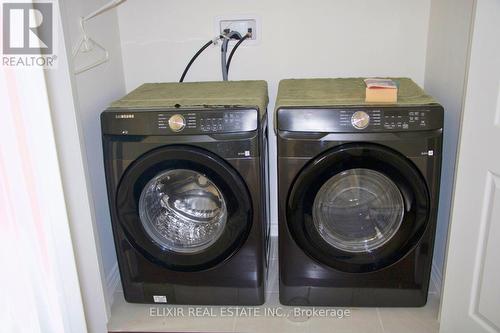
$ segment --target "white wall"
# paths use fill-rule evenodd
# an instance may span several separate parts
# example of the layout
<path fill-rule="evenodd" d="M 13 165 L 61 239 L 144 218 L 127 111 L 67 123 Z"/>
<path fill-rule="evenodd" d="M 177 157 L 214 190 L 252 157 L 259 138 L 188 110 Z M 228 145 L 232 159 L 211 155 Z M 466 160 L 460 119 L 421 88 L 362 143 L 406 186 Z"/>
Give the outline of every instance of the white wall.
<path fill-rule="evenodd" d="M 473 0 L 433 0 L 431 6 L 426 68 L 425 73 L 425 88 L 427 92 L 437 98 L 445 109 L 444 138 L 444 149 L 442 173 L 440 203 L 434 257 L 433 280 L 441 284 L 445 255 L 454 178 L 456 154 L 459 134 L 463 99 L 465 88 L 468 52 L 473 10 Z"/>
<path fill-rule="evenodd" d="M 108 282 L 113 280 L 117 275 L 116 257 L 111 227 L 103 165 L 100 124 L 99 120 L 100 113 L 108 106 L 110 102 L 123 96 L 125 92 L 120 40 L 116 10 L 111 10 L 87 22 L 86 26 L 89 36 L 109 50 L 110 59 L 107 63 L 88 71 L 72 77 L 72 82 L 75 86 L 74 97 L 78 124 L 83 130 L 83 134 L 87 171 L 89 175 L 91 194 L 91 202 L 97 230 L 104 273 Z M 85 16 L 110 1 L 102 0 L 69 0 L 64 2 L 62 15 L 65 25 L 65 33 L 67 37 L 67 47 L 69 52 L 76 47 L 81 35 L 79 27 L 79 17 Z"/>
<path fill-rule="evenodd" d="M 111 298 L 106 296 L 106 276 L 104 270 L 100 243 L 99 230 L 96 222 L 88 163 L 80 111 L 76 86 L 76 77 L 72 74 L 73 68 L 71 54 L 70 28 L 74 25 L 75 19 L 74 15 L 66 15 L 66 5 L 71 3 L 63 3 L 59 2 L 60 12 L 64 13 L 62 20 L 59 13 L 55 12 L 57 24 L 56 28 L 57 48 L 55 53 L 58 57 L 56 68 L 45 71 L 46 81 L 59 162 L 61 166 L 61 176 L 64 189 L 64 196 L 70 224 L 72 245 L 75 252 L 75 256 L 78 272 L 79 285 L 82 296 L 88 333 L 105 331 L 110 311 Z"/>
<path fill-rule="evenodd" d="M 320 0 L 300 1 L 274 0 L 232 1 L 174 0 L 170 1 L 150 0 L 129 0 L 119 7 L 118 12 L 126 89 L 130 91 L 145 82 L 174 81 L 178 80 L 186 64 L 197 49 L 214 35 L 214 20 L 215 16 L 248 13 L 259 15 L 262 25 L 261 40 L 258 45 L 241 47 L 233 60 L 229 77 L 233 80 L 248 79 L 268 80 L 270 101 L 269 110 L 273 110 L 278 82 L 282 78 L 365 76 L 409 76 L 422 86 L 424 79 L 430 1 L 396 0 L 373 1 L 369 0 L 343 1 Z M 209 48 L 192 67 L 185 81 L 220 80 L 220 48 Z M 277 221 L 275 184 L 272 182 L 272 222 Z M 275 160 L 275 144 L 271 137 L 271 161 Z M 276 179 L 276 170 L 273 164 L 271 179 Z"/>

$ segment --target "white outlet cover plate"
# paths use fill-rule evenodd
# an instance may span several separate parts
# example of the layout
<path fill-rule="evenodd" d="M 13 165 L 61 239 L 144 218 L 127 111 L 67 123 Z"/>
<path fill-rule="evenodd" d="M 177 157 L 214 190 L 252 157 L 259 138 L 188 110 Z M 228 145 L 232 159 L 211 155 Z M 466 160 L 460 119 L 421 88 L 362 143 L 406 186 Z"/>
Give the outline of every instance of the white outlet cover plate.
<path fill-rule="evenodd" d="M 252 29 L 252 39 L 247 39 L 240 47 L 259 44 L 261 39 L 262 34 L 261 23 L 260 17 L 254 14 L 238 14 L 236 15 L 227 15 L 219 16 L 215 17 L 214 22 L 214 35 L 219 35 L 224 29 L 228 27 L 238 31 L 243 35 L 246 33 L 245 28 L 247 26 L 245 21 L 249 21 L 248 24 Z M 232 45 L 236 44 L 237 40 L 231 40 L 228 45 Z"/>

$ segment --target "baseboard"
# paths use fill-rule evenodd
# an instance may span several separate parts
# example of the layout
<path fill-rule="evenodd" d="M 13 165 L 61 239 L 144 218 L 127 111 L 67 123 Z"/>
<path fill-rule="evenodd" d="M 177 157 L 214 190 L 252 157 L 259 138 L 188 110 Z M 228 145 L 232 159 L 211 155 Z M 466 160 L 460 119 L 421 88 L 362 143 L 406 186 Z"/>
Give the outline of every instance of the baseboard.
<path fill-rule="evenodd" d="M 109 307 L 113 306 L 115 292 L 119 289 L 121 285 L 120 282 L 120 276 L 119 272 L 118 265 L 116 262 L 115 264 L 109 273 L 106 278 L 106 290 L 108 297 Z"/>
<path fill-rule="evenodd" d="M 436 294 L 439 298 L 441 297 L 442 277 L 442 273 L 438 266 L 436 266 L 433 262 L 431 271 L 430 284 L 429 293 Z"/>

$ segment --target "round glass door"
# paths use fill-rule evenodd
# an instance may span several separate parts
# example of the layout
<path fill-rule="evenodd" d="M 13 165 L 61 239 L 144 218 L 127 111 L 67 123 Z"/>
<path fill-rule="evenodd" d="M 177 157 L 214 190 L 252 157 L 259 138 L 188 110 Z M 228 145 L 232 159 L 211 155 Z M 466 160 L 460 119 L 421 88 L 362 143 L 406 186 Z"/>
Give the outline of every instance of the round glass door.
<path fill-rule="evenodd" d="M 251 198 L 244 180 L 232 166 L 218 156 L 206 150 L 196 147 L 175 145 L 159 147 L 142 155 L 128 167 L 121 180 L 117 191 L 115 209 L 120 227 L 131 246 L 153 262 L 177 271 L 199 271 L 213 267 L 234 254 L 244 244 L 251 228 L 253 217 Z"/>
<path fill-rule="evenodd" d="M 286 210 L 286 224 L 291 235 L 297 244 L 304 252 L 317 261 L 340 271 L 355 273 L 370 272 L 384 268 L 398 261 L 411 251 L 418 243 L 426 229 L 429 219 L 429 194 L 425 181 L 420 172 L 410 159 L 387 147 L 369 143 L 347 143 L 326 151 L 306 164 L 296 177 L 288 194 Z"/>
<path fill-rule="evenodd" d="M 182 169 L 175 169 L 162 172 L 148 182 L 142 191 L 139 202 L 139 213 L 141 222 L 148 235 L 161 246 L 169 250 L 181 253 L 194 253 L 202 251 L 217 241 L 226 226 L 227 216 L 226 200 L 214 182 L 201 173 L 192 170 Z"/>
<path fill-rule="evenodd" d="M 373 170 L 360 168 L 347 170 L 335 175 L 325 182 L 319 190 L 314 200 L 313 207 L 313 220 L 319 234 L 328 244 L 343 251 L 355 253 L 364 251 L 369 252 L 383 245 L 392 238 L 400 227 L 404 214 L 404 205 L 403 198 L 397 186 L 387 177 L 383 174 Z"/>

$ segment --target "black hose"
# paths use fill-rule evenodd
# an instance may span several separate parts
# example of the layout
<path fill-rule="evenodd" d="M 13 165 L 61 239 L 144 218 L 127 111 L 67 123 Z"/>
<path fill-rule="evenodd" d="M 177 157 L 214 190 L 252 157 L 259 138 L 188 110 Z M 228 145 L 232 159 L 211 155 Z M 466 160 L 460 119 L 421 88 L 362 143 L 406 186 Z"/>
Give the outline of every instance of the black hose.
<path fill-rule="evenodd" d="M 228 79 L 227 64 L 227 53 L 229 40 L 234 39 L 238 39 L 239 41 L 242 37 L 240 33 L 236 31 L 228 31 L 230 32 L 226 32 L 224 36 L 224 40 L 221 47 L 221 65 L 223 81 L 227 81 Z"/>
<path fill-rule="evenodd" d="M 191 59 L 187 65 L 179 81 L 179 82 L 183 82 L 185 77 L 189 70 L 191 66 L 198 56 L 207 48 L 212 44 L 215 42 L 212 40 L 211 40 L 209 41 L 201 47 Z"/>
<path fill-rule="evenodd" d="M 228 73 L 231 61 L 237 49 L 243 42 L 245 40 L 251 36 L 249 33 L 247 33 L 237 42 L 231 51 L 227 61 L 226 68 Z"/>

